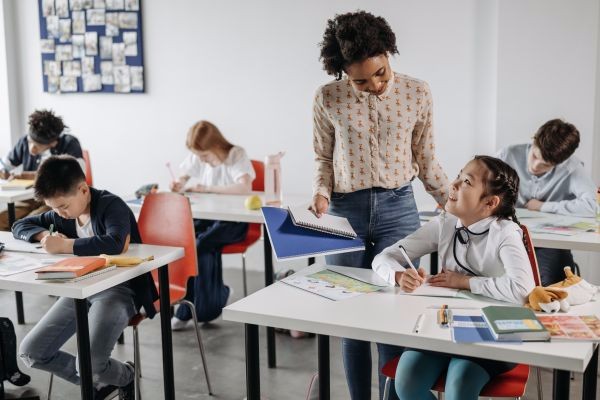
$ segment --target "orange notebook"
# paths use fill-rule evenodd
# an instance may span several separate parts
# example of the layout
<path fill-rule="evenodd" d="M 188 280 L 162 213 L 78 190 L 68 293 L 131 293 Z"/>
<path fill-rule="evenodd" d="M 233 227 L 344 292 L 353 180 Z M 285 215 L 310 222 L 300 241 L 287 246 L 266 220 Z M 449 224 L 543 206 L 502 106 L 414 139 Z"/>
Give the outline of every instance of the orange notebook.
<path fill-rule="evenodd" d="M 106 259 L 101 257 L 71 257 L 59 261 L 51 265 L 42 268 L 36 271 L 37 275 L 37 279 L 67 279 L 79 277 L 85 275 L 106 266 Z"/>

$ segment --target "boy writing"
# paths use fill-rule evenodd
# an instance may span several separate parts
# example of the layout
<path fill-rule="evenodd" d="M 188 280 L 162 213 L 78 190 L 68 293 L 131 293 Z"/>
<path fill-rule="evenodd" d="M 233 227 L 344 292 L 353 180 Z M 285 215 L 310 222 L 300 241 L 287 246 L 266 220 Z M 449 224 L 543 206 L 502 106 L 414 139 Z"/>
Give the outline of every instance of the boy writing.
<path fill-rule="evenodd" d="M 34 179 L 37 169 L 42 161 L 52 155 L 67 154 L 77 158 L 83 169 L 84 163 L 81 146 L 77 138 L 64 132 L 67 127 L 60 116 L 56 116 L 51 110 L 36 110 L 28 118 L 29 133 L 21 138 L 8 155 L 0 160 L 0 178 L 5 179 L 12 177 L 27 179 Z M 39 214 L 50 209 L 41 202 L 34 200 L 29 200 L 16 205 L 15 210 L 16 218 L 19 219 L 25 216 Z M 5 231 L 11 230 L 8 221 L 8 215 L 6 211 L 0 213 L 0 230 Z M 15 169 L 21 165 L 22 171 L 18 174 L 14 174 Z"/>
<path fill-rule="evenodd" d="M 507 163 L 517 171 L 520 179 L 519 194 L 516 207 L 524 207 L 531 210 L 560 214 L 590 217 L 594 215 L 596 189 L 590 176 L 585 172 L 583 162 L 573 155 L 580 142 L 579 132 L 575 126 L 560 119 L 553 119 L 542 125 L 533 137 L 533 143 L 512 145 L 500 150 L 498 157 Z M 535 248 L 538 261 L 542 283 L 546 286 L 564 279 L 563 266 L 574 266 L 573 256 L 570 250 L 539 248 Z"/>
<path fill-rule="evenodd" d="M 38 171 L 35 186 L 35 195 L 53 210 L 39 215 L 27 217 L 16 222 L 13 227 L 14 238 L 40 243 L 48 253 L 70 253 L 80 256 L 89 256 L 103 254 L 118 254 L 127 250 L 129 243 L 142 243 L 134 216 L 123 200 L 111 193 L 89 187 L 85 181 L 85 176 L 78 161 L 70 156 L 51 156 L 42 163 Z M 149 318 L 155 315 L 153 303 L 158 297 L 151 275 L 147 273 L 88 298 L 89 310 L 90 349 L 92 356 L 92 370 L 96 392 L 94 399 L 111 398 L 118 391 L 122 399 L 134 399 L 134 370 L 132 363 L 123 363 L 110 357 L 115 344 L 131 318 L 143 307 Z M 48 371 L 74 384 L 79 384 L 75 356 L 61 350 L 62 345 L 75 333 L 75 313 L 73 300 L 61 297 L 21 342 L 19 355 L 26 365 Z M 55 234 L 50 234 L 51 226 L 55 227 Z"/>

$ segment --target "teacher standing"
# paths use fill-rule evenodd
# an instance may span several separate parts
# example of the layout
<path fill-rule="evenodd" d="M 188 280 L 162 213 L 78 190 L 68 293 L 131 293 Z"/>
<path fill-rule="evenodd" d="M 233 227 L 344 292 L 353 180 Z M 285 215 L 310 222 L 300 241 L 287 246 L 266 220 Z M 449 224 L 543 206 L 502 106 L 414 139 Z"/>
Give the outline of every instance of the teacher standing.
<path fill-rule="evenodd" d="M 316 167 L 313 189 L 312 209 L 319 215 L 325 213 L 346 217 L 365 244 L 366 251 L 327 256 L 327 264 L 371 268 L 372 259 L 385 248 L 416 230 L 420 225 L 411 182 L 417 176 L 439 204 L 446 204 L 448 180 L 435 156 L 431 92 L 426 82 L 391 71 L 388 57 L 398 53 L 395 36 L 386 20 L 363 11 L 337 15 L 328 22 L 320 47 L 320 58 L 327 73 L 334 76 L 335 80 L 318 88 L 314 102 L 314 147 Z M 352 400 L 371 399 L 371 355 L 369 342 L 343 338 L 343 362 Z M 385 363 L 401 353 L 401 348 L 377 343 L 379 358 L 379 372 Z M 380 396 L 383 391 L 384 377 L 379 373 Z M 398 315 L 381 316 L 387 318 L 402 318 L 402 310 L 398 310 Z"/>

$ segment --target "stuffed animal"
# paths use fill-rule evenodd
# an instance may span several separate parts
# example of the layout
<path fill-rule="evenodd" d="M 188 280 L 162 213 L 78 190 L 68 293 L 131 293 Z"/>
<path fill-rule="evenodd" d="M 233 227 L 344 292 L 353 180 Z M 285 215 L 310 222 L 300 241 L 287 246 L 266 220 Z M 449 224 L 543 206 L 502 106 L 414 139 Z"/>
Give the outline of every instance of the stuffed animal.
<path fill-rule="evenodd" d="M 580 277 L 572 273 L 571 268 L 567 266 L 564 269 L 566 277 L 563 281 L 554 284 L 547 287 L 536 286 L 528 296 L 528 302 L 526 306 L 537 311 L 542 311 L 550 313 L 561 311 L 565 312 L 569 310 L 570 306 L 582 304 L 586 303 L 592 300 L 599 289 L 595 286 L 590 284 Z"/>

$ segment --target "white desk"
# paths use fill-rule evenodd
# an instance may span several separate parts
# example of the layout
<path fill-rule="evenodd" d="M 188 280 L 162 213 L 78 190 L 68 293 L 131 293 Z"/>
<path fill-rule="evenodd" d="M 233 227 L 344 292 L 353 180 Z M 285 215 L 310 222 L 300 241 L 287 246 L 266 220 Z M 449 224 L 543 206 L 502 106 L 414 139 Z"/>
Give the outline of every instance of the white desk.
<path fill-rule="evenodd" d="M 0 190 L 0 203 L 7 204 L 8 220 L 9 228 L 13 225 L 16 220 L 15 202 L 29 200 L 34 198 L 34 188 L 22 190 Z M 17 312 L 17 320 L 18 324 L 24 324 L 24 313 L 22 295 L 20 291 L 15 292 Z"/>
<path fill-rule="evenodd" d="M 234 303 L 225 308 L 223 314 L 224 320 L 246 323 L 247 400 L 260 399 L 260 382 L 258 358 L 258 325 L 312 332 L 319 334 L 319 366 L 321 399 L 329 399 L 328 336 L 336 336 L 409 347 L 539 366 L 555 369 L 560 366 L 561 371 L 555 374 L 555 388 L 554 399 L 568 399 L 569 375 L 566 371 L 585 372 L 584 384 L 590 384 L 593 377 L 593 397 L 587 392 L 589 398 L 595 398 L 595 388 L 597 364 L 597 351 L 592 343 L 529 343 L 516 345 L 504 344 L 462 344 L 452 343 L 449 329 L 439 328 L 436 324 L 435 310 L 426 308 L 431 304 L 440 304 L 478 306 L 488 305 L 494 301 L 432 298 L 398 295 L 395 288 L 388 288 L 383 291 L 336 302 L 285 284 L 278 282 Z M 600 301 L 573 308 L 573 314 L 589 313 L 600 314 Z M 418 315 L 424 311 L 427 315 L 423 330 L 418 334 L 411 333 Z M 313 265 L 298 273 L 307 274 L 323 269 L 323 265 Z"/>
<path fill-rule="evenodd" d="M 256 223 L 263 224 L 264 275 L 265 279 L 265 286 L 271 285 L 274 280 L 274 276 L 272 250 L 267 230 L 264 227 L 264 219 L 260 210 L 249 210 L 245 208 L 244 202 L 248 195 L 230 195 L 206 193 L 185 193 L 190 200 L 191 209 L 193 218 L 200 219 L 228 221 L 235 222 Z M 273 328 L 267 328 L 268 361 L 269 368 L 276 368 L 275 332 Z M 310 195 L 285 195 L 283 199 L 283 206 L 308 203 L 312 200 Z M 135 213 L 139 213 L 141 209 L 141 202 L 126 201 L 128 205 Z M 256 191 L 255 194 L 262 198 L 264 205 L 264 194 Z"/>
<path fill-rule="evenodd" d="M 160 296 L 160 309 L 163 361 L 163 372 L 165 399 L 174 399 L 174 383 L 170 315 L 170 307 L 168 273 L 167 264 L 184 257 L 184 248 L 135 244 L 131 244 L 126 255 L 133 256 L 154 256 L 154 260 L 146 262 L 136 267 L 119 268 L 94 277 L 73 283 L 55 283 L 35 280 L 35 271 L 29 271 L 7 276 L 0 276 L 0 289 L 12 290 L 40 294 L 63 296 L 74 299 L 76 310 L 77 336 L 82 399 L 89 400 L 93 399 L 93 391 L 88 323 L 87 317 L 88 307 L 86 299 L 90 296 L 158 268 L 159 274 Z M 52 256 L 45 254 L 22 253 L 35 258 L 54 258 L 61 259 L 67 257 L 63 255 Z M 12 234 L 8 232 L 0 232 L 0 241 L 8 242 L 12 238 Z"/>

